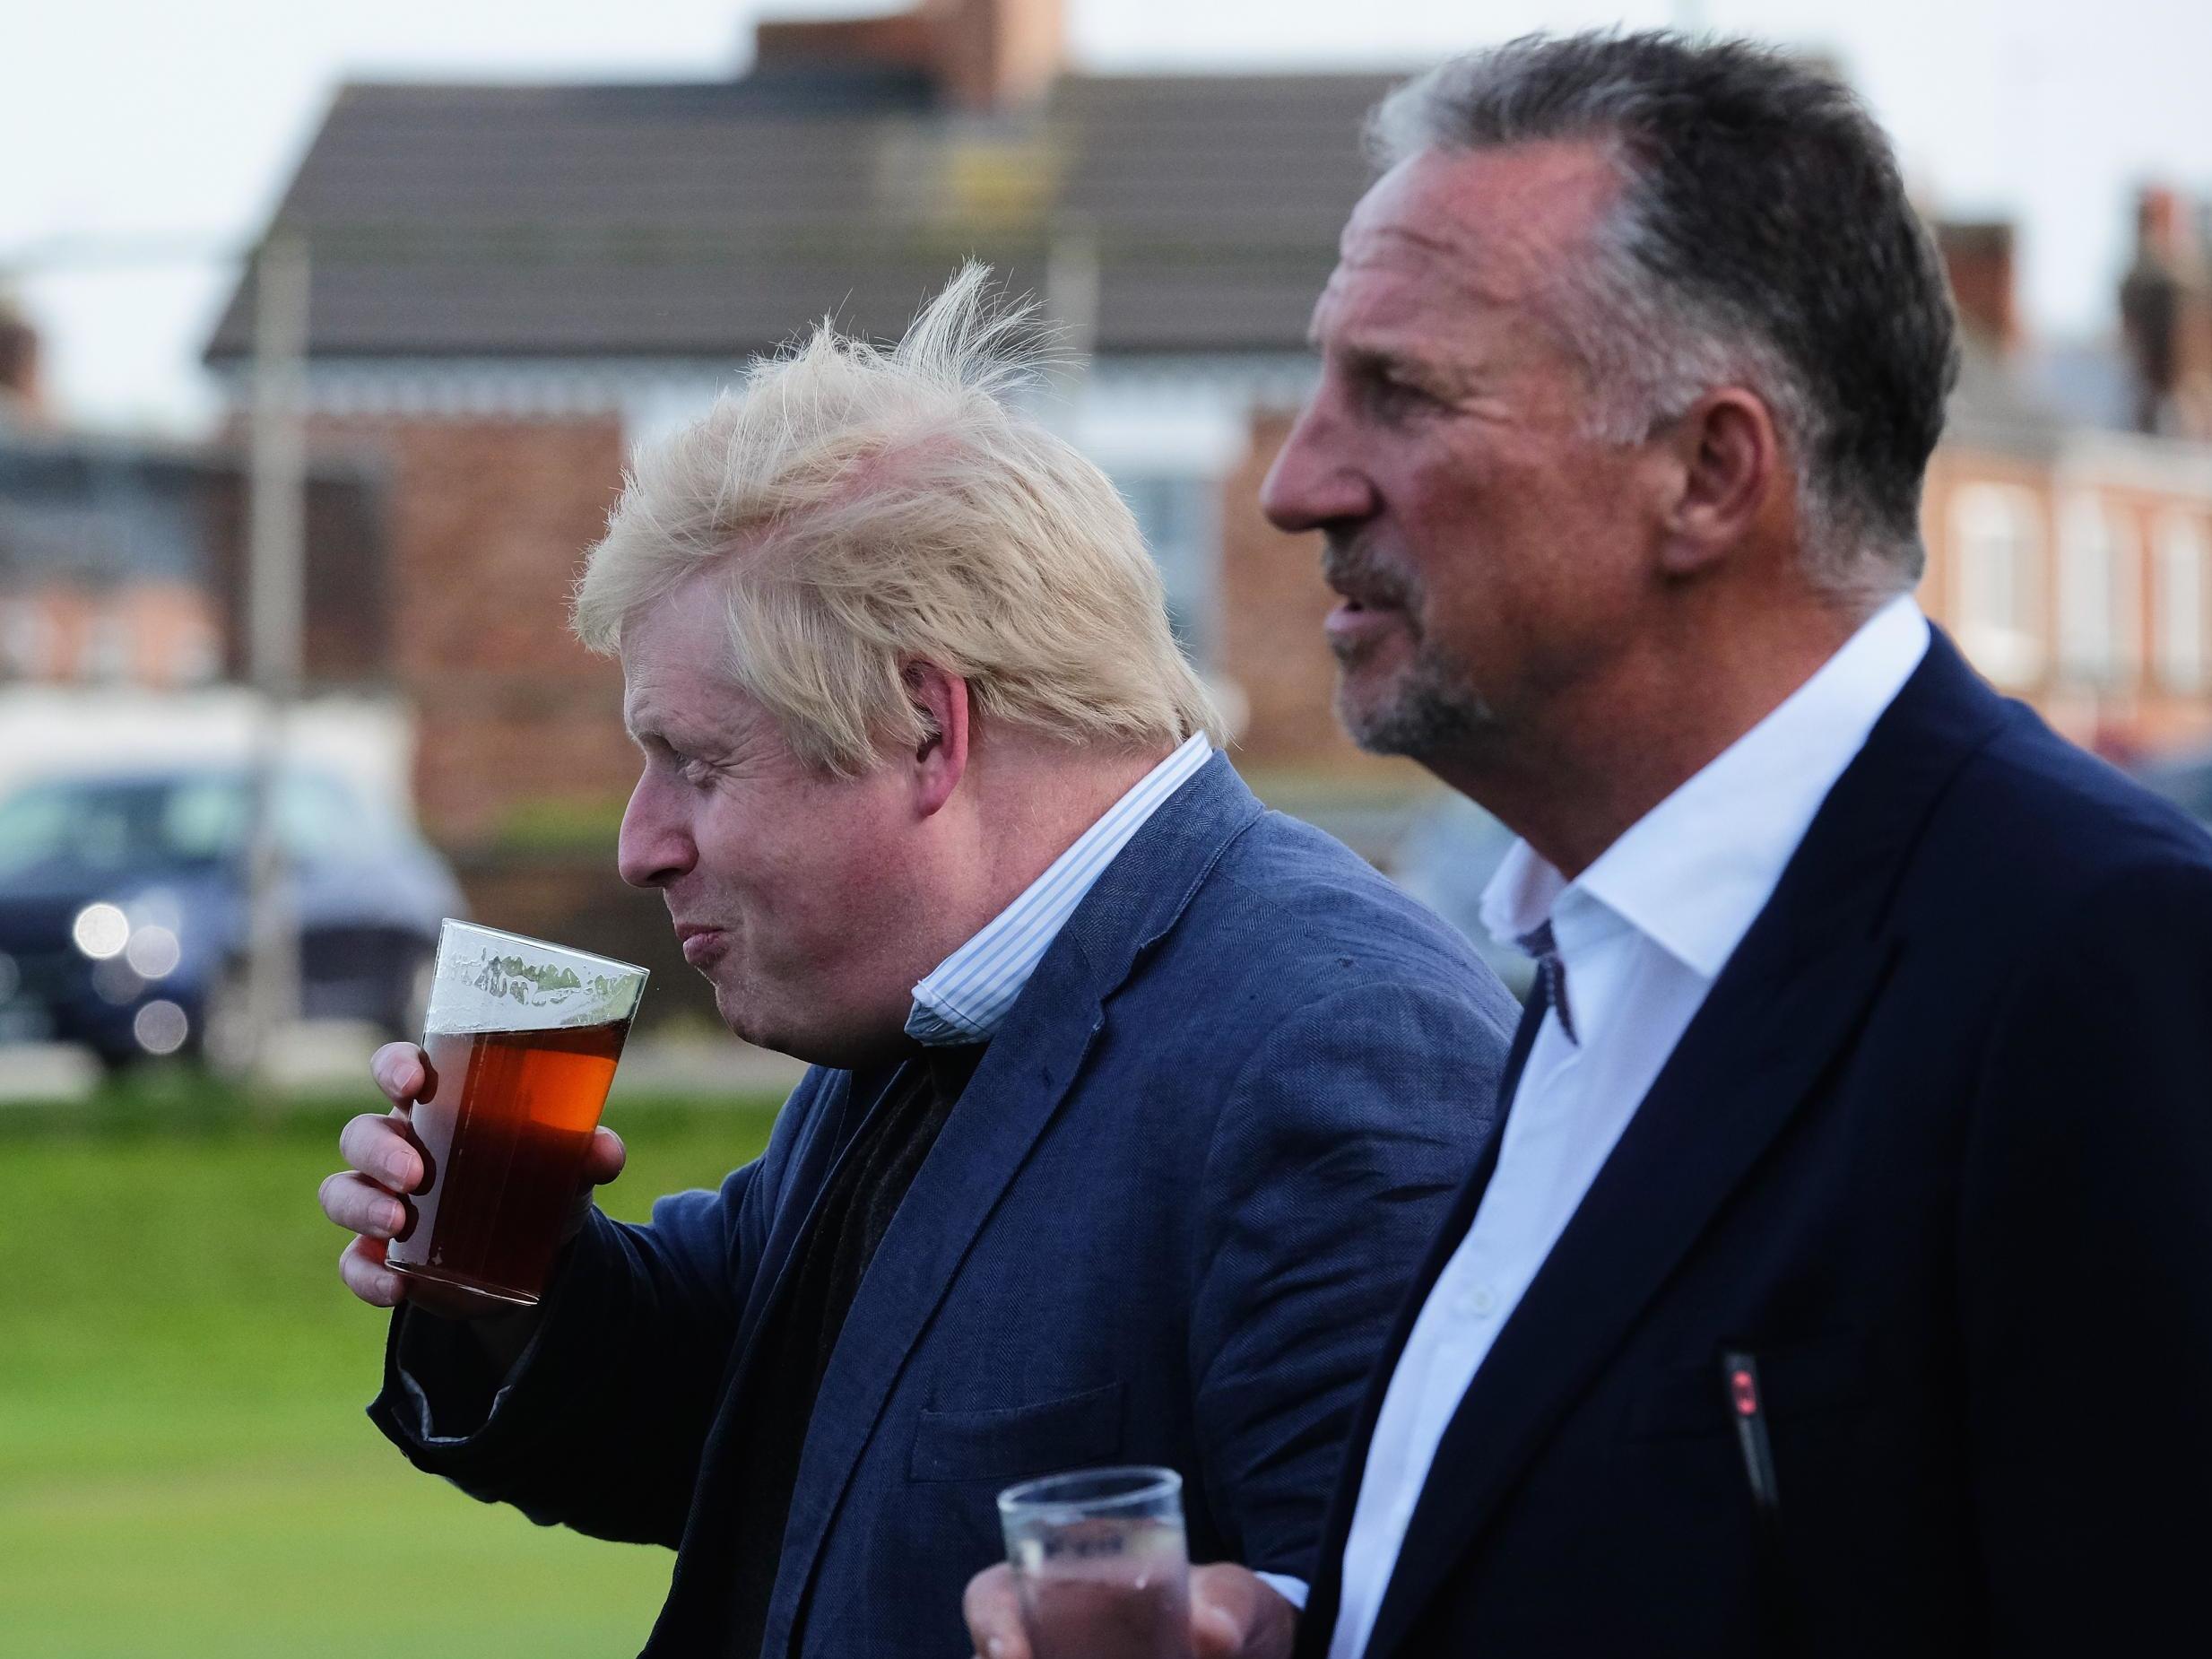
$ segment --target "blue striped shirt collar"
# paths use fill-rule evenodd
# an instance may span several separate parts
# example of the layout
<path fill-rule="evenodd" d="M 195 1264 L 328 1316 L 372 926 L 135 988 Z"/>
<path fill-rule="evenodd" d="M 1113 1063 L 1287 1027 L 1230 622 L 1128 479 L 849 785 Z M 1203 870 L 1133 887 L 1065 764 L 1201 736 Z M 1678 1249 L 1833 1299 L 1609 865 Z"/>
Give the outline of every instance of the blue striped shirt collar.
<path fill-rule="evenodd" d="M 1022 894 L 917 985 L 905 1030 L 924 1046 L 985 1042 L 995 1034 L 1065 922 L 1120 851 L 1162 804 L 1208 761 L 1213 751 L 1207 735 L 1194 734 L 1138 782 L 1054 862 Z"/>

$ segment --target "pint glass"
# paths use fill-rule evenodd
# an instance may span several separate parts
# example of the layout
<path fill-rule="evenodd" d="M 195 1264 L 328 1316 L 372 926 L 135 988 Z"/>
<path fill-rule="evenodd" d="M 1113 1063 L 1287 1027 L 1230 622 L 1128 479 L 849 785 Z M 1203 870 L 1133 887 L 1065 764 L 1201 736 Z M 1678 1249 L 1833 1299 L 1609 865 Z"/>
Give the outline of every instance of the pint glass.
<path fill-rule="evenodd" d="M 1025 1482 L 1002 1491 L 997 1503 L 1027 1634 L 1037 1659 L 1192 1659 L 1187 1558 L 1179 1475 L 1168 1468 L 1134 1467 L 1081 1471 Z"/>
<path fill-rule="evenodd" d="M 423 1046 L 429 1062 L 429 1092 L 412 1107 L 412 1124 L 429 1170 L 424 1189 L 408 1197 L 411 1221 L 386 1248 L 386 1264 L 395 1271 L 528 1306 L 538 1300 L 581 1187 L 584 1161 L 646 980 L 646 969 L 510 934 L 447 919 L 441 929 Z"/>

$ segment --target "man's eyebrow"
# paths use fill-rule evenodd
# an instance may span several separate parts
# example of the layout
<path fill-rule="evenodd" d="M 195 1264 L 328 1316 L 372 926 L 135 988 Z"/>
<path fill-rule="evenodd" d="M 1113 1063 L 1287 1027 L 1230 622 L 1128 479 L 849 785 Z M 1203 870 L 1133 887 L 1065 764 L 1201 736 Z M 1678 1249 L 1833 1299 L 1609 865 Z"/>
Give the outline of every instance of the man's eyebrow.
<path fill-rule="evenodd" d="M 1337 353 L 1345 368 L 1358 374 L 1404 379 L 1424 387 L 1440 388 L 1462 385 L 1470 377 L 1465 369 L 1436 359 L 1374 342 L 1353 341 L 1340 344 Z"/>

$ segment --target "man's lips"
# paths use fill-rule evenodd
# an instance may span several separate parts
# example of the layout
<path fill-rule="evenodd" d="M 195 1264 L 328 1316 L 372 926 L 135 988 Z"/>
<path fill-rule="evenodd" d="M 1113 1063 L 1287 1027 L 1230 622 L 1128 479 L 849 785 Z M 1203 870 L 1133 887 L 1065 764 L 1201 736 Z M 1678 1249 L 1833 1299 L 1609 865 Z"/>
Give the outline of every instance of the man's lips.
<path fill-rule="evenodd" d="M 723 930 L 697 924 L 684 923 L 676 925 L 675 934 L 687 964 L 696 968 L 702 967 L 721 952 L 725 941 Z"/>
<path fill-rule="evenodd" d="M 1324 620 L 1324 633 L 1332 650 L 1340 656 L 1358 654 L 1388 631 L 1402 627 L 1402 614 L 1395 605 L 1365 597 L 1345 595 Z"/>

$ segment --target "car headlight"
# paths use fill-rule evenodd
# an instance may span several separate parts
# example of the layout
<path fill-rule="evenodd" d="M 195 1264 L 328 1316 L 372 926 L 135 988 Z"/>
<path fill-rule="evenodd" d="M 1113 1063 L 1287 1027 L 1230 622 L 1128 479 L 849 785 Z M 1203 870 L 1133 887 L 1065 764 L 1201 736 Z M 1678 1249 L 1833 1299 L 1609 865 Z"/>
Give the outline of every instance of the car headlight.
<path fill-rule="evenodd" d="M 121 906 L 102 900 L 82 908 L 73 920 L 71 931 L 74 942 L 82 954 L 95 960 L 107 960 L 123 953 L 129 942 L 133 929 L 128 916 Z"/>
<path fill-rule="evenodd" d="M 81 953 L 97 962 L 107 963 L 119 958 L 140 980 L 159 980 L 175 970 L 182 957 L 177 904 L 168 893 L 158 891 L 143 896 L 128 907 L 107 900 L 86 905 L 72 922 L 71 937 Z"/>

